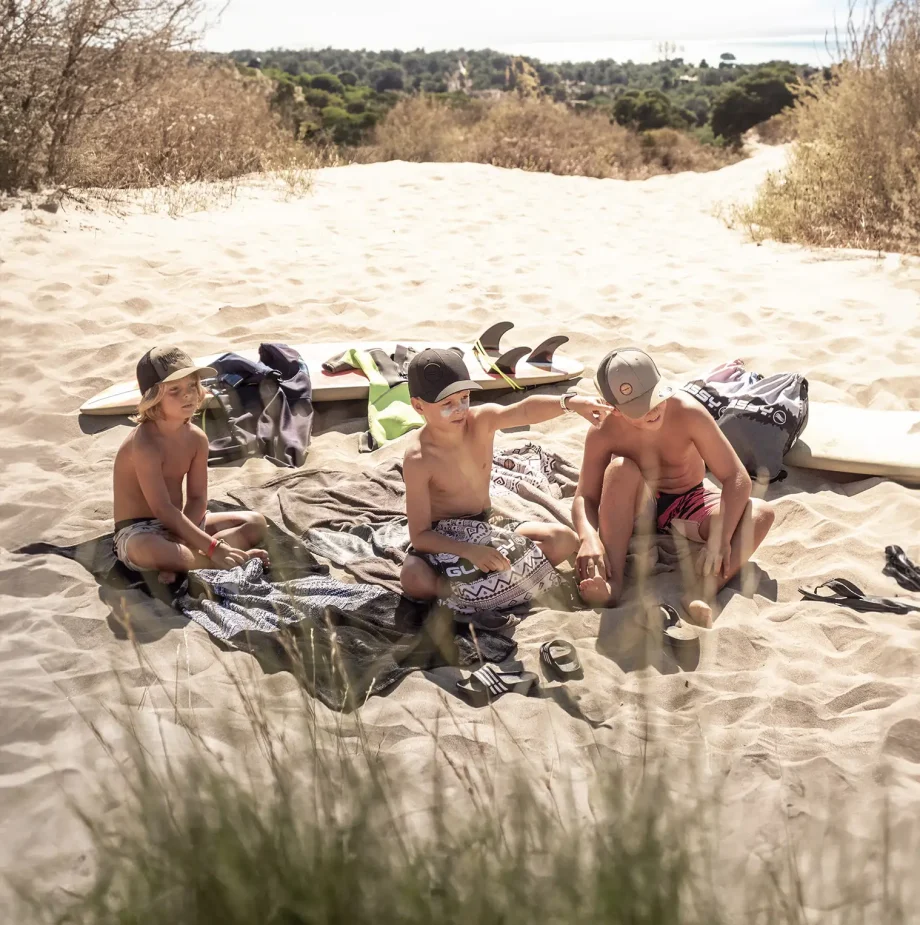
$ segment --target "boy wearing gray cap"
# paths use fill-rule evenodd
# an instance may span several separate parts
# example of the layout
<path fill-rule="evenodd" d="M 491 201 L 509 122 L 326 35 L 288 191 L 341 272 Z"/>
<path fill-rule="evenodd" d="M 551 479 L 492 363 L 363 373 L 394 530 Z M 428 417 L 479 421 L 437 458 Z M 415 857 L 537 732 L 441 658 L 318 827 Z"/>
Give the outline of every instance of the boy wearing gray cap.
<path fill-rule="evenodd" d="M 562 396 L 532 396 L 508 406 L 490 404 L 470 407 L 470 392 L 482 388 L 471 380 L 461 354 L 456 350 L 428 348 L 414 356 L 408 368 L 408 386 L 413 407 L 425 420 L 425 425 L 413 434 L 403 462 L 408 522 L 413 554 L 407 556 L 401 575 L 402 588 L 409 597 L 424 599 L 449 596 L 450 586 L 418 553 L 456 555 L 484 573 L 504 571 L 511 567 L 506 557 L 493 546 L 462 542 L 440 534 L 433 527 L 440 520 L 459 518 L 490 521 L 490 480 L 495 432 L 499 429 L 541 423 L 568 412 L 577 413 L 596 426 L 610 410 L 598 400 L 568 393 Z M 554 567 L 570 557 L 577 549 L 577 538 L 573 530 L 560 524 L 528 522 L 516 525 L 512 531 L 533 540 Z"/>
<path fill-rule="evenodd" d="M 114 549 L 117 559 L 134 571 L 157 570 L 160 582 L 171 583 L 178 573 L 198 568 L 231 568 L 257 556 L 268 564 L 267 552 L 252 547 L 264 537 L 267 523 L 262 515 L 250 511 L 207 512 L 208 440 L 203 431 L 190 422 L 206 394 L 200 382 L 202 374 L 216 375 L 215 369 L 197 364 L 182 350 L 170 346 L 151 348 L 137 364 L 137 381 L 142 396 L 134 419 L 139 426 L 129 433 L 116 455 L 114 469 Z"/>
<path fill-rule="evenodd" d="M 593 606 L 614 606 L 621 594 L 628 545 L 636 527 L 654 518 L 657 533 L 675 532 L 704 545 L 696 563 L 701 586 L 682 600 L 689 617 L 699 625 L 711 626 L 714 594 L 738 572 L 763 541 L 775 518 L 771 507 L 763 500 L 751 498 L 752 480 L 709 412 L 693 397 L 663 382 L 653 358 L 635 347 L 612 350 L 599 365 L 595 385 L 612 410 L 601 427 L 592 429 L 587 436 L 579 482 L 573 505 L 573 520 L 580 542 L 576 561 L 582 598 Z M 721 482 L 721 492 L 703 483 L 707 468 Z"/>

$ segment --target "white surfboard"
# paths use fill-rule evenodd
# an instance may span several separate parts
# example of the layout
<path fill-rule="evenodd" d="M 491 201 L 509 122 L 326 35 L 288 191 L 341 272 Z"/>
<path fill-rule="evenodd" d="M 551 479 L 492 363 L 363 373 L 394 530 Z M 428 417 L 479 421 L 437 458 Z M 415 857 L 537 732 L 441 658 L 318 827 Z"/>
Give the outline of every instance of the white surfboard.
<path fill-rule="evenodd" d="M 563 381 L 580 376 L 584 364 L 556 352 L 557 347 L 568 340 L 564 337 L 550 338 L 534 349 L 522 347 L 502 352 L 498 344 L 502 335 L 514 325 L 507 322 L 493 326 L 479 339 L 486 351 L 485 356 L 470 343 L 398 341 L 402 345 L 420 351 L 428 347 L 461 347 L 470 378 L 485 389 L 509 389 L 508 379 L 491 368 L 500 364 L 507 370 L 505 375 L 522 386 L 529 387 Z M 323 369 L 324 362 L 352 348 L 367 350 L 379 348 L 391 355 L 396 351 L 397 341 L 376 340 L 372 342 L 347 342 L 292 345 L 301 355 L 310 370 L 313 402 L 352 400 L 366 398 L 370 383 L 361 371 L 352 371 L 330 374 Z M 135 412 L 140 396 L 136 382 L 132 380 L 115 384 L 86 401 L 80 408 L 81 413 L 89 415 L 123 415 Z M 258 349 L 243 350 L 229 347 L 222 351 L 195 358 L 197 364 L 208 365 L 224 353 L 233 352 L 247 359 L 258 360 Z"/>
<path fill-rule="evenodd" d="M 798 467 L 867 475 L 885 476 L 903 481 L 920 483 L 920 411 L 890 411 L 856 408 L 840 404 L 810 402 L 809 420 L 799 440 L 785 458 L 787 464 Z"/>

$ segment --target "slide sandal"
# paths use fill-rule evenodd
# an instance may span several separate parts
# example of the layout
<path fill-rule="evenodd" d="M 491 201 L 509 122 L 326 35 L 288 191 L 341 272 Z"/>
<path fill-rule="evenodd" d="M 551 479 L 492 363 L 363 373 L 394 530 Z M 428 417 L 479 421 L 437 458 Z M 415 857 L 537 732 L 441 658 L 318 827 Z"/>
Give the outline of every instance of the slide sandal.
<path fill-rule="evenodd" d="M 523 666 L 519 662 L 503 668 L 489 662 L 473 673 L 468 678 L 457 682 L 457 691 L 473 706 L 484 706 L 507 693 L 517 693 L 527 696 L 539 683 L 537 675 L 523 670 Z"/>
<path fill-rule="evenodd" d="M 574 646 L 570 642 L 560 639 L 554 639 L 540 646 L 540 659 L 548 673 L 563 681 L 583 677 L 583 671 Z"/>
<path fill-rule="evenodd" d="M 662 621 L 662 630 L 664 641 L 676 649 L 699 649 L 700 642 L 698 633 L 685 622 L 673 606 L 666 604 L 659 604 Z"/>
<path fill-rule="evenodd" d="M 899 585 L 907 590 L 920 591 L 920 567 L 916 566 L 907 556 L 901 547 L 894 545 L 885 547 L 886 563 L 883 573 L 895 579 Z"/>
<path fill-rule="evenodd" d="M 915 611 L 920 612 L 920 606 L 894 599 L 873 597 L 867 597 L 858 586 L 845 579 L 836 578 L 818 585 L 813 592 L 808 592 L 800 587 L 799 591 L 806 600 L 830 603 L 850 608 L 858 612 L 882 612 L 903 615 Z M 833 593 L 829 595 L 817 593 L 823 588 L 827 588 Z"/>

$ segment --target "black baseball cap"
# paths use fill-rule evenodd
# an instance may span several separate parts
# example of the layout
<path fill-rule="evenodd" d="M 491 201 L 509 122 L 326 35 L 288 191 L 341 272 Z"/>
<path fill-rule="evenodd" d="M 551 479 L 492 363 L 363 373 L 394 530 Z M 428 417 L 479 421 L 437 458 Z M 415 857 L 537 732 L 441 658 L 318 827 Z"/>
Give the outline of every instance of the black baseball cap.
<path fill-rule="evenodd" d="M 428 348 L 416 354 L 411 360 L 408 369 L 408 385 L 410 396 L 431 403 L 437 403 L 456 393 L 469 390 L 481 390 L 481 386 L 470 379 L 468 371 L 459 349 L 448 349 Z"/>
<path fill-rule="evenodd" d="M 214 368 L 197 364 L 182 349 L 172 346 L 157 346 L 148 351 L 137 364 L 136 375 L 139 388 L 142 395 L 159 383 L 178 380 L 197 372 L 209 376 L 216 376 L 217 372 Z"/>

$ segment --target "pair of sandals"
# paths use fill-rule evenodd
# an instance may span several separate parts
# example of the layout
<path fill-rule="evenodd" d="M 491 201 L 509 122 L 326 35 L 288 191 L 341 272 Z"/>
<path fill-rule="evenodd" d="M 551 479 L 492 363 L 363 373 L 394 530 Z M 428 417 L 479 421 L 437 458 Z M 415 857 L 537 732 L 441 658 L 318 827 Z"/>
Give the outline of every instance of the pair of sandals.
<path fill-rule="evenodd" d="M 526 671 L 521 661 L 514 661 L 501 666 L 488 663 L 457 683 L 457 691 L 473 706 L 484 706 L 507 693 L 518 693 L 527 696 L 539 688 L 539 679 L 535 673 Z M 540 649 L 540 661 L 548 677 L 564 681 L 583 678 L 583 670 L 574 645 L 566 640 L 556 638 L 543 644 Z M 664 640 L 676 651 L 679 663 L 683 664 L 689 653 L 695 653 L 697 660 L 699 652 L 699 636 L 689 629 L 672 606 L 661 603 L 660 610 Z"/>
<path fill-rule="evenodd" d="M 522 661 L 511 661 L 502 666 L 488 663 L 457 683 L 457 690 L 471 706 L 484 706 L 507 693 L 516 693 L 528 696 L 539 688 L 539 679 L 536 673 L 525 671 Z M 555 639 L 541 646 L 540 661 L 549 675 L 564 681 L 584 676 L 574 645 L 562 639 Z"/>
<path fill-rule="evenodd" d="M 818 585 L 812 593 L 800 588 L 799 590 L 805 600 L 836 604 L 860 612 L 876 612 L 903 615 L 913 612 L 920 612 L 920 606 L 900 599 L 896 599 L 868 596 L 855 584 L 844 578 L 835 578 Z M 818 593 L 825 587 L 832 593 L 826 594 Z"/>

